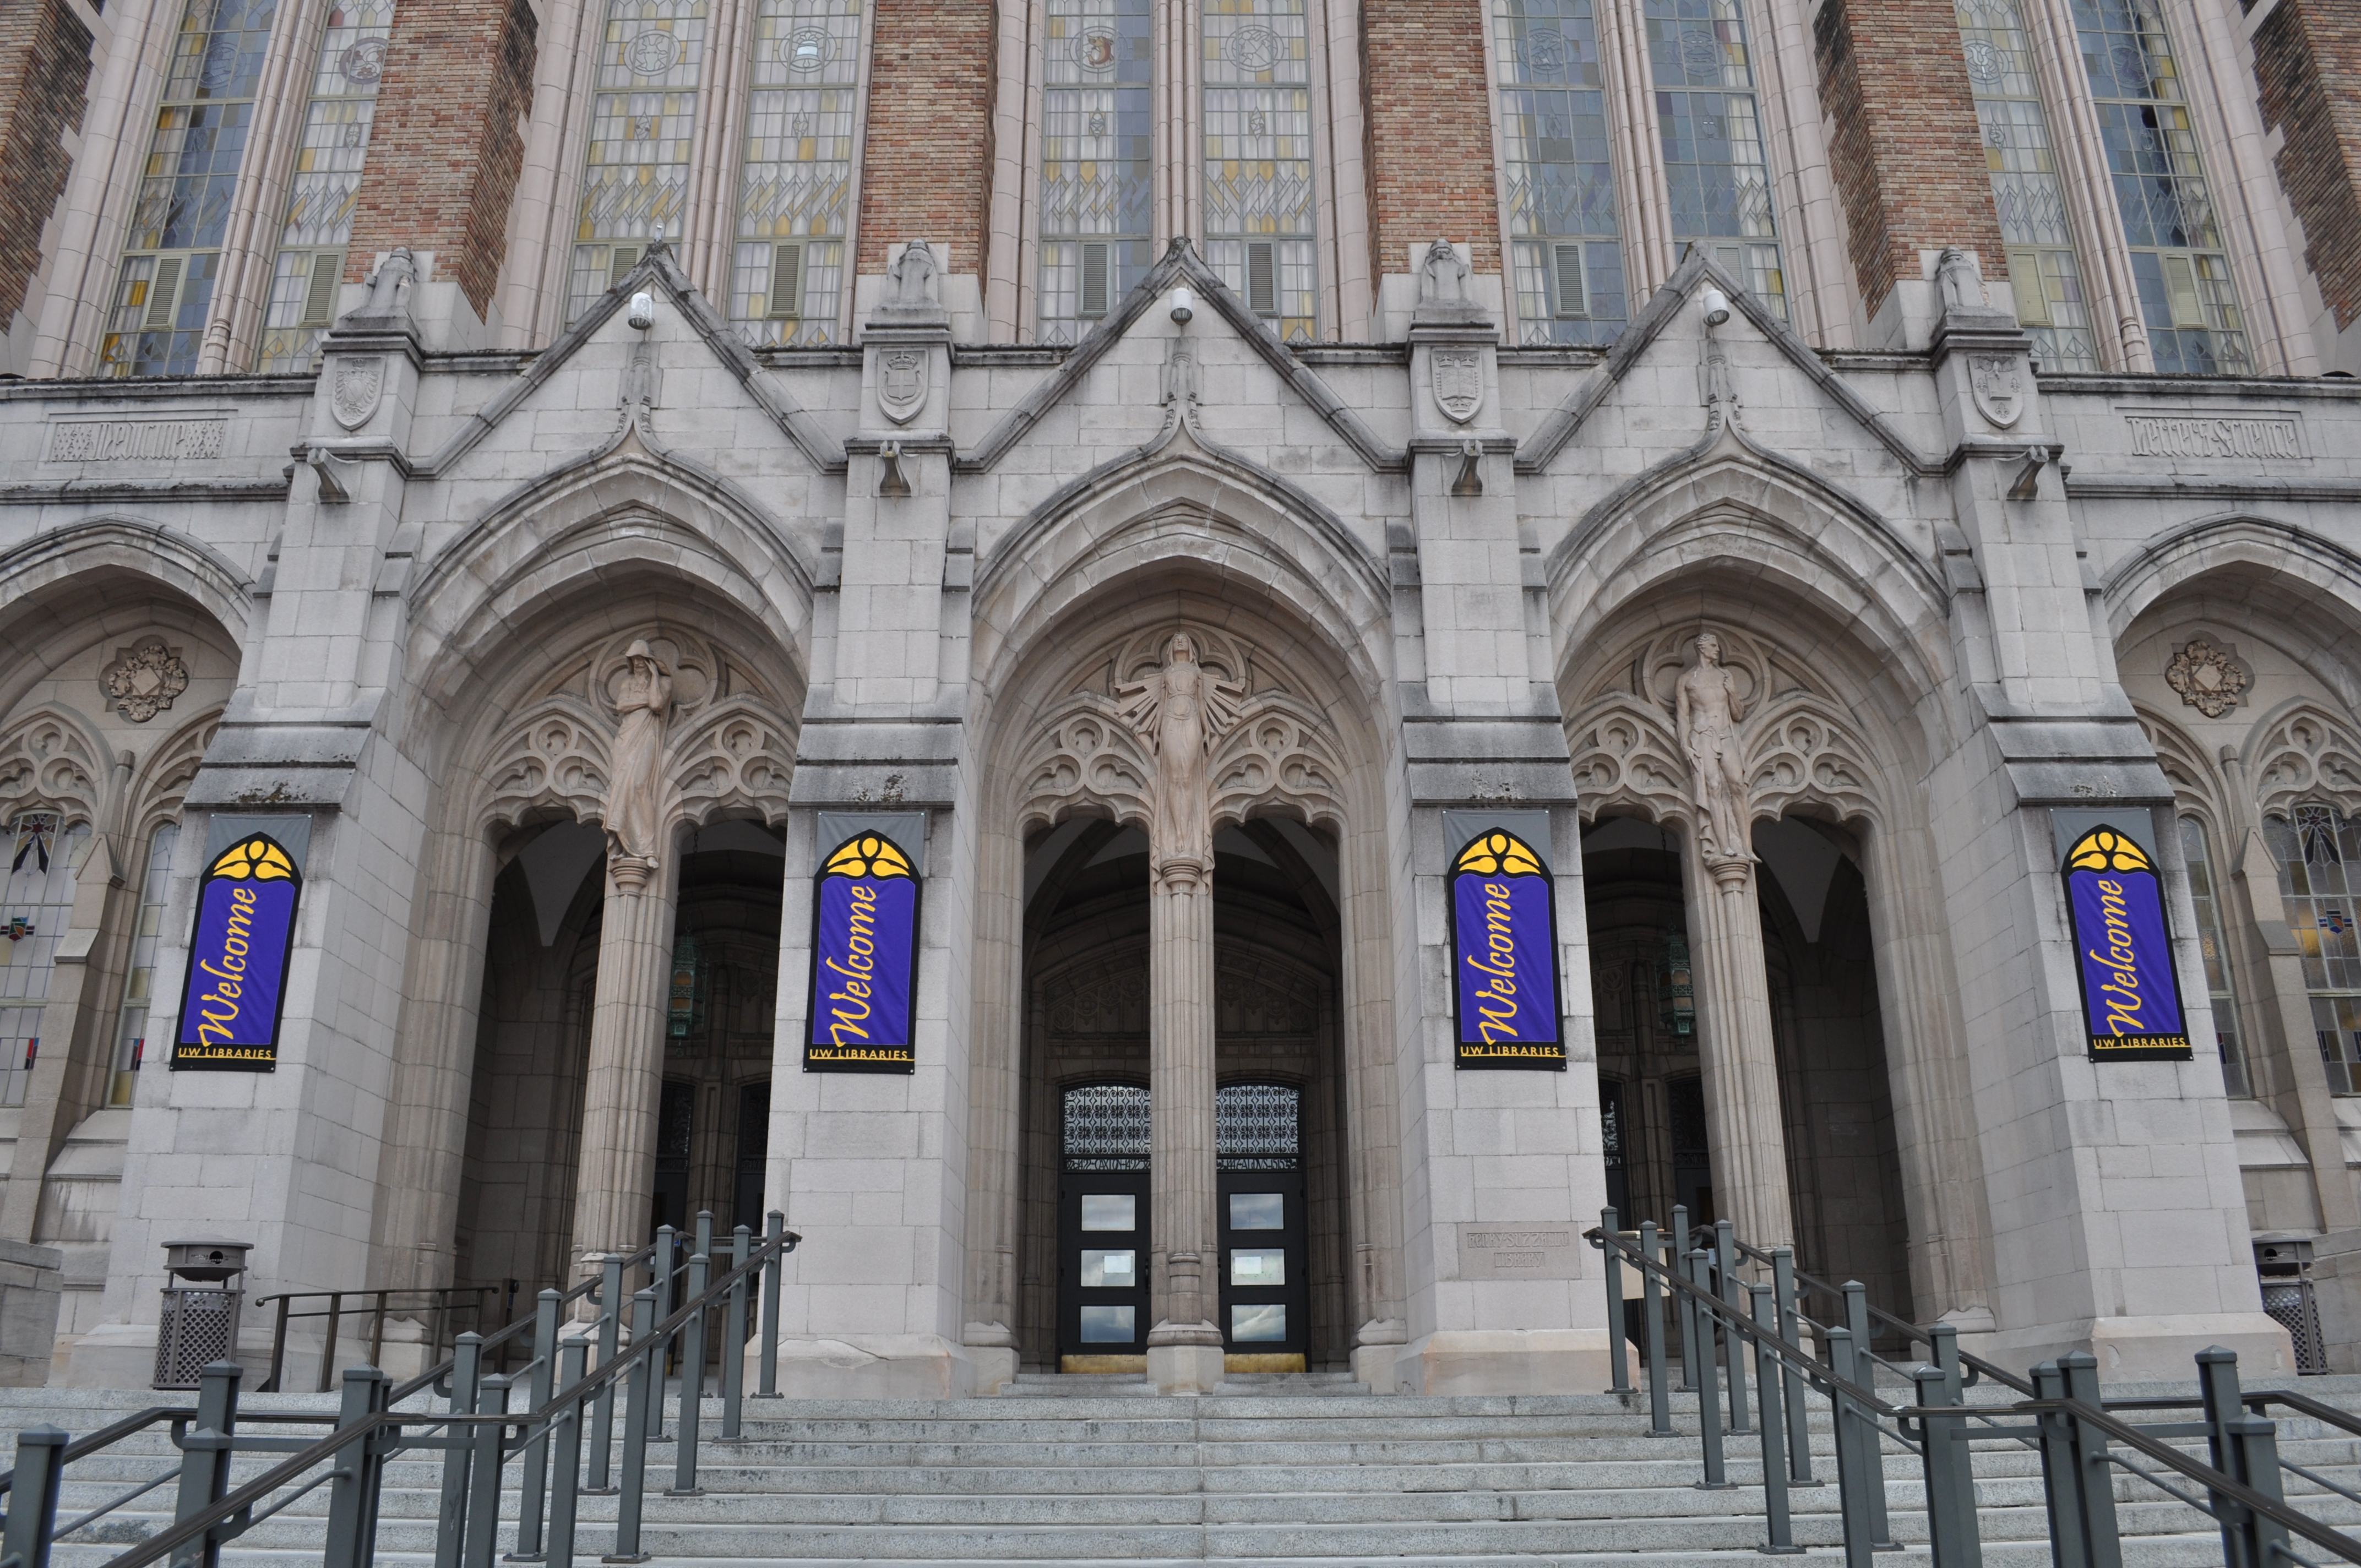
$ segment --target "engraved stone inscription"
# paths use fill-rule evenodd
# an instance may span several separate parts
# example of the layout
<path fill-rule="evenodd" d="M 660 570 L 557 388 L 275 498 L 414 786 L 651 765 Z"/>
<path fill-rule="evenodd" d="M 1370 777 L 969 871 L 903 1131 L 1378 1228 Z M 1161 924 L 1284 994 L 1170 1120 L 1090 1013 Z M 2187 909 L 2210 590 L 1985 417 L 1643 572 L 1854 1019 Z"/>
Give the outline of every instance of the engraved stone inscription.
<path fill-rule="evenodd" d="M 208 419 L 120 420 L 77 420 L 56 422 L 51 428 L 47 456 L 48 461 L 78 463 L 175 461 L 216 458 L 222 455 L 228 421 L 225 418 Z"/>
<path fill-rule="evenodd" d="M 1508 1279 L 1573 1279 L 1581 1277 L 1578 1228 L 1568 1223 L 1463 1223 L 1458 1225 L 1459 1278 L 1470 1280 Z"/>
<path fill-rule="evenodd" d="M 2126 414 L 2136 455 L 2173 458 L 2301 459 L 2297 420 L 2291 417 L 2210 417 Z"/>

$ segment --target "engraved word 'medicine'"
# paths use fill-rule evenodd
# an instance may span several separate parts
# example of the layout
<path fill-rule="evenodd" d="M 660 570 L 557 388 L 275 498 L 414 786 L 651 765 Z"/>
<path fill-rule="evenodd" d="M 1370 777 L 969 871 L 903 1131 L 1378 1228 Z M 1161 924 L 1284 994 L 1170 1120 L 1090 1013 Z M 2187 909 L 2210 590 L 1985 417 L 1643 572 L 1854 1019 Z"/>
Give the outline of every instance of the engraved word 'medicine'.
<path fill-rule="evenodd" d="M 2218 417 L 2179 417 L 2127 415 L 2135 455 L 2158 457 L 2226 457 L 2257 459 L 2301 459 L 2297 422 L 2291 418 Z"/>

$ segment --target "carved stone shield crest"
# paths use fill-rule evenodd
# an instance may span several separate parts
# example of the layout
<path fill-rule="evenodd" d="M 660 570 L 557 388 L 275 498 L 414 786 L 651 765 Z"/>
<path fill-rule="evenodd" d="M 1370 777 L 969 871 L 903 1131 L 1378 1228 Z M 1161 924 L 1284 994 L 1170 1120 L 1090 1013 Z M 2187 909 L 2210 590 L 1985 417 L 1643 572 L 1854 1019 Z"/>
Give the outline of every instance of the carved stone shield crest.
<path fill-rule="evenodd" d="M 2021 415 L 2024 403 L 2021 382 L 2021 362 L 2015 356 L 1971 356 L 1970 369 L 1973 400 L 1980 413 L 1991 423 L 2001 428 L 2012 427 Z"/>
<path fill-rule="evenodd" d="M 1481 355 L 1477 349 L 1466 345 L 1433 348 L 1430 356 L 1432 379 L 1435 399 L 1444 413 L 1455 422 L 1464 424 L 1470 421 L 1482 405 L 1484 394 Z"/>
<path fill-rule="evenodd" d="M 928 383 L 928 355 L 922 349 L 885 349 L 878 358 L 878 397 L 885 415 L 896 423 L 906 423 L 915 417 L 926 400 Z"/>
<path fill-rule="evenodd" d="M 383 389 L 384 360 L 382 356 L 348 356 L 335 358 L 331 397 L 334 418 L 346 430 L 356 430 L 368 422 L 379 407 Z"/>

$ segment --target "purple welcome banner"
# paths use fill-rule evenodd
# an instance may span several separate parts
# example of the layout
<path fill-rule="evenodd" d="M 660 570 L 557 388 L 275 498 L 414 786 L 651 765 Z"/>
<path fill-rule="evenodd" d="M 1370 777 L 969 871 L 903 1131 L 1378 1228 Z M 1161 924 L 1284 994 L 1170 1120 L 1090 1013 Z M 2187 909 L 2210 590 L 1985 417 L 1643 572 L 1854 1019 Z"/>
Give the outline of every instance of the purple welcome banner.
<path fill-rule="evenodd" d="M 2189 1059 L 2194 1055 L 2186 1026 L 2163 905 L 2161 883 L 2148 853 L 2125 833 L 2102 825 L 2081 837 L 2069 850 L 2064 866 L 2091 1058 L 2094 1059 Z"/>
<path fill-rule="evenodd" d="M 840 844 L 824 861 L 815 892 L 814 959 L 805 1061 L 806 1071 L 909 1073 L 916 1069 L 913 1035 L 917 922 L 919 885 L 907 858 L 889 838 L 864 832 Z"/>
<path fill-rule="evenodd" d="M 254 834 L 230 846 L 210 865 L 198 891 L 195 919 L 171 1067 L 175 1070 L 274 1071 L 301 878 L 288 851 L 267 835 Z"/>
<path fill-rule="evenodd" d="M 1560 1027 L 1553 880 L 1534 851 L 1515 835 L 1496 829 L 1479 835 L 1463 849 L 1453 863 L 1450 903 L 1457 1069 L 1565 1069 L 1566 1060 Z"/>

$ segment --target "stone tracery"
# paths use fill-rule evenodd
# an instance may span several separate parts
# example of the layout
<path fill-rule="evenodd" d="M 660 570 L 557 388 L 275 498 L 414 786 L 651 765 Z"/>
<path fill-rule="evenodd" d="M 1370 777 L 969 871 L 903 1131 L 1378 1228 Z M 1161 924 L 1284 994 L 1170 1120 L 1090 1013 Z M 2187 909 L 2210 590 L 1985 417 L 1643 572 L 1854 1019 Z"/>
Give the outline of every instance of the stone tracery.
<path fill-rule="evenodd" d="M 2260 815 L 2284 814 L 2302 799 L 2326 799 L 2343 815 L 2361 814 L 2361 743 L 2340 720 L 2309 702 L 2274 718 L 2248 744 L 2249 770 Z"/>

